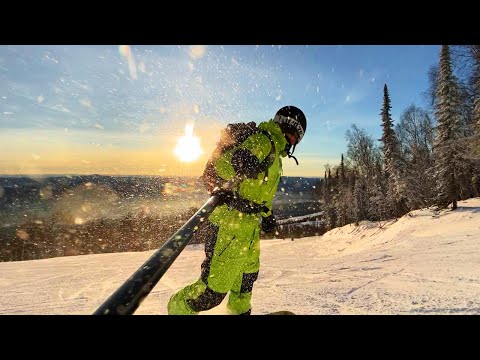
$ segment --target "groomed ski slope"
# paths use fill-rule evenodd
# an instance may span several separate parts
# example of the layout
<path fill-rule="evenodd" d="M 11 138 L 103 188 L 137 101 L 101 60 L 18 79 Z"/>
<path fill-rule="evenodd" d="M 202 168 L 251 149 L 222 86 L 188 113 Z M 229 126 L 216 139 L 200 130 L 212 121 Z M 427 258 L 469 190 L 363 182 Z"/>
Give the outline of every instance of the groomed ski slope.
<path fill-rule="evenodd" d="M 445 211 L 438 215 L 427 209 L 414 211 L 398 220 L 378 223 L 362 222 L 360 226 L 348 225 L 331 231 L 322 236 L 292 240 L 288 239 L 265 240 L 261 242 L 261 269 L 259 278 L 254 287 L 252 314 L 263 314 L 274 311 L 287 310 L 306 315 L 329 314 L 480 314 L 480 198 L 460 202 L 457 211 Z M 154 251 L 138 253 L 123 253 L 88 255 L 18 262 L 0 263 L 0 314 L 90 314 L 128 278 Z M 135 314 L 166 314 L 166 304 L 173 293 L 198 277 L 203 256 L 203 245 L 189 245 L 183 252 L 142 304 Z M 202 314 L 226 314 L 225 300 L 220 306 Z"/>

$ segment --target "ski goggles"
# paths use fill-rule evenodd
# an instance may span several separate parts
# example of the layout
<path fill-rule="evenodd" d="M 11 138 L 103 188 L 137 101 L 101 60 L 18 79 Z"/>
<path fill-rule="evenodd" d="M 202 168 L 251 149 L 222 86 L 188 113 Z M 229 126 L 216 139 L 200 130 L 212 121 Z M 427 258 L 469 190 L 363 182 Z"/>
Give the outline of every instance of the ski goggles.
<path fill-rule="evenodd" d="M 285 133 L 290 133 L 295 135 L 297 139 L 297 143 L 299 143 L 303 137 L 304 133 L 304 131 L 300 123 L 300 122 L 293 118 L 277 114 L 274 118 L 274 122 L 283 125 L 282 129 L 283 129 Z"/>

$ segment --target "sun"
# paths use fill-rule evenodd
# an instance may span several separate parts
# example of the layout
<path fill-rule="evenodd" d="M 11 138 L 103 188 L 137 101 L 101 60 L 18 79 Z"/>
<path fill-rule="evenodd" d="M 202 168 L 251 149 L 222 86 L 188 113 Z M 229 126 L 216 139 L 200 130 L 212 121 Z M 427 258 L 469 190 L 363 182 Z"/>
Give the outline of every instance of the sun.
<path fill-rule="evenodd" d="M 183 162 L 190 162 L 194 161 L 199 158 L 203 151 L 200 145 L 200 141 L 198 137 L 193 136 L 193 124 L 186 124 L 185 129 L 185 136 L 180 137 L 174 150 L 174 154 Z"/>

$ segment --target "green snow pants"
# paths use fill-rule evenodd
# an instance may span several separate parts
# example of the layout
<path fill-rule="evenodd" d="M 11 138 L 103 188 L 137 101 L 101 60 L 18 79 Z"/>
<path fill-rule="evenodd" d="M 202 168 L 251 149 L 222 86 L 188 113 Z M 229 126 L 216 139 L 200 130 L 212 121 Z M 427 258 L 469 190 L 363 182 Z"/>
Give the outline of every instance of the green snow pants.
<path fill-rule="evenodd" d="M 258 214 L 245 214 L 233 209 L 229 210 L 225 204 L 215 209 L 201 228 L 197 231 L 196 236 L 200 236 L 205 242 L 205 259 L 201 266 L 201 276 L 197 281 L 185 287 L 172 296 L 168 304 L 168 315 L 180 315 L 197 314 L 201 311 L 205 311 L 219 305 L 224 299 L 228 292 L 230 292 L 227 305 L 229 312 L 238 315 L 243 314 L 248 315 L 251 311 L 251 302 L 253 283 L 258 279 L 260 247 L 259 233 L 260 229 L 260 219 Z"/>

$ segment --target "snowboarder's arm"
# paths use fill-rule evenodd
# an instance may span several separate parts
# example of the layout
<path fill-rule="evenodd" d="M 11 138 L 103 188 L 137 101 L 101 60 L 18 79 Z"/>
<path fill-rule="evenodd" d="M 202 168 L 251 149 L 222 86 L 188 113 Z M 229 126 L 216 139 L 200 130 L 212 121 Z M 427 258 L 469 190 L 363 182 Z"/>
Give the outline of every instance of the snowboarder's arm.
<path fill-rule="evenodd" d="M 271 141 L 263 134 L 256 134 L 249 137 L 238 149 L 233 152 L 231 160 L 231 164 L 236 174 L 240 176 L 246 176 L 249 178 L 256 178 L 261 170 L 261 163 L 271 151 Z"/>
<path fill-rule="evenodd" d="M 232 154 L 231 164 L 237 176 L 245 176 L 249 178 L 255 178 L 258 174 L 260 166 L 260 162 L 256 156 L 252 154 L 249 150 L 243 149 L 238 149 Z"/>

